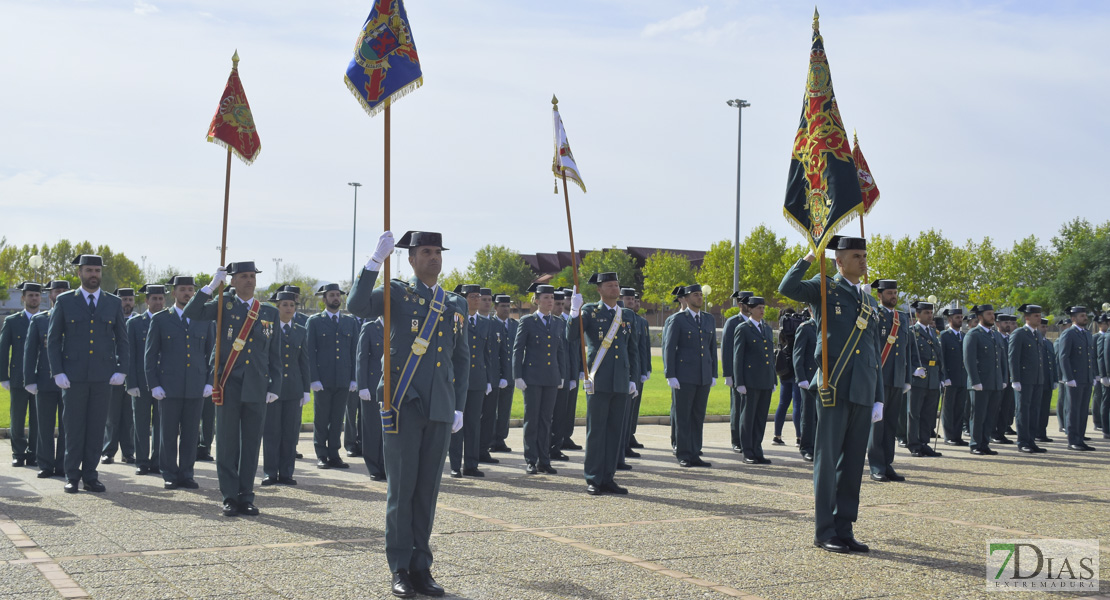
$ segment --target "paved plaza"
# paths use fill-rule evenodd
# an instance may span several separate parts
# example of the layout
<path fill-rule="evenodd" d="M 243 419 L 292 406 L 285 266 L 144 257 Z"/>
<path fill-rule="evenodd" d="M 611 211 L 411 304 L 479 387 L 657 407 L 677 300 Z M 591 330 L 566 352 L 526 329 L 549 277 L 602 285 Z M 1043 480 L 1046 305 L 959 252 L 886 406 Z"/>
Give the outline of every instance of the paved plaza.
<path fill-rule="evenodd" d="M 526 476 L 523 471 L 521 428 L 512 429 L 508 442 L 515 453 L 498 455 L 501 465 L 483 465 L 487 478 L 444 479 L 432 542 L 437 557 L 432 571 L 451 597 L 481 599 L 903 598 L 1029 597 L 1035 595 L 985 590 L 986 541 L 990 539 L 1058 538 L 1102 540 L 1101 593 L 1110 598 L 1106 539 L 1110 530 L 1110 444 L 1094 431 L 1096 453 L 1066 451 L 1059 435 L 1046 455 L 1020 455 L 1014 446 L 997 446 L 999 456 L 973 457 L 963 448 L 939 447 L 943 458 L 913 458 L 900 449 L 894 466 L 907 477 L 906 483 L 863 483 L 857 538 L 871 546 L 870 554 L 835 555 L 813 547 L 811 469 L 795 451 L 792 425 L 785 428 L 786 446 L 765 446 L 773 465 L 743 465 L 729 448 L 728 423 L 707 423 L 705 457 L 712 469 L 681 469 L 670 455 L 666 425 L 642 425 L 636 436 L 648 446 L 632 471 L 618 473 L 617 481 L 630 489 L 630 496 L 586 496 L 581 452 L 569 452 L 570 463 L 555 463 L 559 475 Z M 370 481 L 359 458 L 351 459 L 351 470 L 318 470 L 309 459 L 298 461 L 297 486 L 256 487 L 260 517 L 221 517 L 214 463 L 197 463 L 198 490 L 163 490 L 160 477 L 136 476 L 132 465 L 113 464 L 99 469 L 108 493 L 63 494 L 61 479 L 36 480 L 33 468 L 0 468 L 0 599 L 33 600 L 64 597 L 108 599 L 231 598 L 365 599 L 390 597 L 383 536 L 385 484 Z M 308 456 L 312 453 L 311 434 L 303 434 L 298 448 Z M 584 443 L 584 427 L 574 437 Z"/>

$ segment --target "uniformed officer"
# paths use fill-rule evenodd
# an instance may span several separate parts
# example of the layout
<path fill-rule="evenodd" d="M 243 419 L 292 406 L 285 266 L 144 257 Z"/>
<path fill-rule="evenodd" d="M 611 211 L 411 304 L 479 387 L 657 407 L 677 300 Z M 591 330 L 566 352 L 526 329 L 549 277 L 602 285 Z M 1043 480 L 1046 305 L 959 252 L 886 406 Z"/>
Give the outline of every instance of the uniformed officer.
<path fill-rule="evenodd" d="M 325 310 L 309 318 L 307 322 L 307 348 L 311 378 L 310 387 L 315 397 L 314 424 L 313 439 L 318 468 L 349 468 L 349 464 L 340 459 L 341 435 L 345 415 L 348 411 L 348 397 L 351 392 L 358 392 L 355 370 L 355 358 L 360 327 L 353 317 L 340 314 L 342 296 L 346 294 L 336 283 L 322 285 L 315 294 L 324 298 Z"/>
<path fill-rule="evenodd" d="M 718 371 L 715 321 L 712 315 L 704 312 L 704 296 L 700 285 L 694 284 L 685 288 L 688 308 L 673 319 L 663 339 L 663 353 L 667 356 L 665 374 L 669 387 L 673 390 L 676 440 L 676 457 L 681 467 L 711 467 L 710 463 L 701 459 L 703 429 L 706 409 L 710 390 L 716 383 Z"/>
<path fill-rule="evenodd" d="M 254 475 L 257 469 L 266 405 L 278 399 L 282 381 L 282 359 L 275 328 L 279 319 L 277 309 L 254 300 L 257 270 L 253 261 L 245 261 L 218 268 L 210 284 L 204 287 L 189 300 L 183 312 L 184 317 L 194 322 L 216 320 L 219 301 L 224 303 L 222 329 L 214 333 L 221 338 L 219 356 L 213 356 L 217 381 L 216 389 L 222 388 L 222 399 L 216 399 L 217 471 L 223 503 L 222 511 L 225 516 L 254 516 L 260 513 L 254 502 Z M 226 278 L 231 275 L 230 285 L 234 288 L 234 293 L 225 293 L 218 299 L 212 299 L 212 293 Z"/>
<path fill-rule="evenodd" d="M 525 473 L 530 474 L 543 473 L 556 474 L 551 465 L 550 452 L 551 427 L 557 392 L 570 382 L 565 378 L 567 355 L 565 322 L 551 314 L 554 304 L 554 286 L 534 284 L 529 288 L 538 311 L 522 318 L 516 330 L 511 361 L 515 387 L 521 389 L 524 395 L 524 443 Z"/>
<path fill-rule="evenodd" d="M 1103 426 L 1102 405 L 1104 401 L 1104 391 L 1106 386 L 1102 385 L 1102 380 L 1106 375 L 1103 367 L 1104 345 L 1103 340 L 1110 325 L 1110 313 L 1103 313 L 1093 320 L 1097 323 L 1098 331 L 1093 334 L 1093 340 L 1095 348 L 1097 379 L 1093 389 L 1091 412 L 1096 430 L 1105 432 Z"/>
<path fill-rule="evenodd" d="M 55 383 L 63 390 L 66 445 L 65 468 L 67 482 L 63 490 L 68 493 L 77 493 L 79 480 L 83 480 L 85 491 L 102 492 L 106 490 L 98 478 L 97 466 L 104 446 L 104 430 L 113 386 L 123 386 L 130 357 L 121 302 L 119 298 L 102 290 L 100 285 L 103 262 L 101 256 L 84 254 L 74 258 L 71 263 L 78 267 L 81 289 L 60 294 L 51 313 L 47 344 L 51 372 L 55 374 Z"/>
<path fill-rule="evenodd" d="M 834 235 L 828 246 L 835 250 L 839 274 L 826 282 L 827 341 L 818 336 L 817 356 L 827 351 L 830 371 L 827 389 L 821 385 L 815 446 L 814 479 L 815 501 L 815 545 L 831 552 L 867 552 L 869 548 L 855 539 L 853 529 L 858 513 L 860 477 L 871 422 L 883 418 L 883 394 L 880 363 L 883 340 L 880 334 L 878 304 L 869 294 L 863 293 L 860 280 L 866 272 L 866 241 L 861 238 Z M 778 290 L 787 298 L 811 304 L 817 328 L 821 328 L 821 284 L 819 276 L 803 282 L 806 272 L 816 258 L 812 252 L 787 272 Z"/>
<path fill-rule="evenodd" d="M 1033 304 L 1024 304 L 1017 309 L 1024 314 L 1025 325 L 1012 334 L 1009 339 L 1008 356 L 1011 385 L 1015 393 L 1015 413 L 1017 429 L 1017 445 L 1020 452 L 1027 453 L 1047 452 L 1035 444 L 1034 438 L 1039 427 L 1042 390 L 1044 379 L 1044 349 L 1039 336 L 1039 326 L 1041 318 L 1041 307 Z"/>
<path fill-rule="evenodd" d="M 280 286 L 277 290 L 277 292 L 289 292 L 294 294 L 295 304 L 299 308 L 301 300 L 301 290 L 299 286 L 288 284 Z M 293 318 L 293 322 L 302 326 L 307 327 L 307 321 L 309 316 L 299 311 L 295 311 Z"/>
<path fill-rule="evenodd" d="M 970 389 L 965 404 L 961 423 L 962 429 L 962 433 L 970 438 L 970 416 L 972 412 Z M 977 312 L 977 306 L 973 305 L 968 309 L 965 321 L 965 335 L 974 329 L 979 326 L 979 316 Z M 962 341 L 961 343 L 961 352 L 962 350 Z"/>
<path fill-rule="evenodd" d="M 1057 354 L 1060 365 L 1061 377 L 1065 384 L 1067 394 L 1066 431 L 1068 439 L 1068 449 L 1077 451 L 1090 451 L 1095 449 L 1084 441 L 1091 391 L 1097 372 L 1095 368 L 1095 352 L 1092 333 L 1085 328 L 1088 321 L 1087 309 L 1082 306 L 1072 306 L 1067 310 L 1073 322 L 1072 326 L 1062 333 Z"/>
<path fill-rule="evenodd" d="M 673 321 L 687 309 L 686 292 L 685 286 L 677 286 L 672 290 L 673 302 L 679 304 L 679 310 L 667 317 L 662 328 L 662 336 L 666 338 Z M 675 390 L 670 389 L 671 401 L 669 414 L 670 432 L 670 443 L 673 454 L 677 455 L 676 415 L 675 410 Z M 668 360 L 664 353 L 663 360 L 664 371 L 668 369 Z"/>
<path fill-rule="evenodd" d="M 803 313 L 806 317 L 805 321 L 799 325 L 795 333 L 795 341 L 792 357 L 795 374 L 801 394 L 800 413 L 798 421 L 800 425 L 799 450 L 804 460 L 812 463 L 814 459 L 814 442 L 816 430 L 817 392 L 819 386 L 817 380 L 818 365 L 815 355 L 817 339 L 816 321 L 810 316 L 807 308 Z M 891 446 L 893 443 L 893 430 L 890 434 Z"/>
<path fill-rule="evenodd" d="M 563 340 L 567 360 L 564 366 L 563 378 L 570 383 L 557 391 L 552 423 L 552 434 L 550 454 L 552 460 L 568 461 L 569 457 L 562 450 L 582 450 L 582 446 L 575 443 L 571 438 L 575 426 L 578 389 L 578 382 L 582 377 L 582 355 L 581 342 L 572 345 L 565 334 Z M 569 320 L 568 305 L 572 290 L 558 289 L 553 294 L 554 306 L 552 314 L 565 325 Z"/>
<path fill-rule="evenodd" d="M 750 312 L 748 320 L 738 326 L 735 333 L 734 348 L 733 380 L 736 390 L 742 399 L 741 418 L 741 446 L 745 464 L 770 464 L 771 460 L 764 457 L 762 445 L 772 394 L 777 382 L 775 367 L 774 338 L 770 325 L 764 322 L 765 301 L 762 297 L 752 296 L 744 300 Z"/>
<path fill-rule="evenodd" d="M 642 318 L 638 313 L 638 302 L 636 298 L 636 292 L 634 288 L 621 288 L 620 305 L 633 311 L 636 317 L 634 326 L 637 330 L 637 338 L 641 341 L 639 350 L 640 362 L 639 368 L 641 373 L 640 379 L 636 381 L 638 393 L 634 398 L 630 398 L 627 407 L 628 414 L 625 419 L 625 423 L 622 429 L 621 438 L 622 452 L 618 459 L 618 470 L 632 470 L 632 466 L 627 463 L 626 458 L 639 458 L 641 454 L 632 449 L 631 444 L 635 421 L 638 417 L 640 395 L 642 391 L 643 384 L 647 379 L 647 372 L 644 365 L 644 350 L 645 344 L 649 344 L 647 330 L 641 323 Z M 650 360 L 650 345 L 647 350 Z"/>
<path fill-rule="evenodd" d="M 1001 349 L 1003 360 L 1003 389 L 1001 405 L 992 436 L 992 441 L 1001 444 L 1013 444 L 1013 441 L 1005 437 L 1007 433 L 1017 434 L 1011 427 L 1014 418 L 1015 406 L 1015 391 L 1010 384 L 1011 379 L 1010 364 L 1008 359 L 1009 345 L 1009 336 L 1016 327 L 1017 316 L 1013 315 L 997 313 L 996 318 L 996 327 L 993 334 Z"/>
<path fill-rule="evenodd" d="M 194 277 L 174 276 L 167 283 L 170 289 L 172 301 L 170 308 L 156 313 L 151 318 L 144 351 L 145 385 L 158 406 L 159 433 L 156 437 L 161 472 L 165 489 L 198 489 L 194 473 L 203 403 L 211 397 L 213 376 L 212 358 L 216 332 L 213 322 L 192 319 L 185 315 L 185 310 L 195 293 Z M 156 286 L 146 286 L 148 304 L 158 291 Z"/>
<path fill-rule="evenodd" d="M 48 478 L 54 476 L 64 476 L 65 438 L 64 429 L 62 393 L 51 375 L 47 347 L 47 336 L 50 320 L 50 311 L 40 311 L 34 315 L 29 324 L 23 355 L 25 389 L 36 398 L 36 418 L 38 427 L 35 453 L 39 470 L 37 478 Z M 54 280 L 48 286 L 51 305 L 55 305 L 57 297 L 71 288 L 67 280 Z M 57 423 L 58 436 L 55 440 L 55 423 Z"/>
<path fill-rule="evenodd" d="M 101 458 L 102 464 L 113 464 L 116 450 L 121 450 L 121 461 L 126 464 L 135 463 L 135 438 L 133 409 L 131 399 L 127 392 L 128 385 L 124 385 L 111 388 L 111 394 L 104 436 L 104 447 Z M 134 316 L 135 294 L 134 288 L 118 288 L 112 293 L 119 297 L 122 304 L 124 324 Z"/>
<path fill-rule="evenodd" d="M 10 433 L 12 449 L 12 466 L 37 466 L 36 452 L 38 429 L 35 396 L 25 388 L 24 369 L 24 355 L 29 326 L 41 303 L 42 284 L 24 281 L 17 286 L 21 293 L 22 310 L 5 318 L 0 333 L 0 386 L 10 393 Z M 23 429 L 27 422 L 28 429 Z"/>
<path fill-rule="evenodd" d="M 492 392 L 499 376 L 498 368 L 492 367 L 499 358 L 497 353 L 500 344 L 493 333 L 489 321 L 478 316 L 478 309 L 481 301 L 480 286 L 473 284 L 461 284 L 453 290 L 467 301 L 467 335 L 470 356 L 468 386 L 465 404 L 462 430 L 452 434 L 449 451 L 451 477 L 458 478 L 463 476 L 484 477 L 485 473 L 478 469 L 480 450 L 481 417 L 484 398 Z"/>
<path fill-rule="evenodd" d="M 1058 401 L 1056 414 L 1058 427 L 1058 431 L 1062 433 L 1066 432 L 1068 402 L 1067 401 L 1068 395 L 1066 383 L 1063 379 L 1063 374 L 1058 372 L 1056 382 L 1056 388 Z M 1056 320 L 1060 328 L 1060 335 L 1058 335 L 1053 345 L 1053 356 L 1057 357 L 1062 340 L 1063 342 L 1063 335 L 1072 325 L 1072 320 L 1066 317 Z M 1056 361 L 1057 372 L 1060 370 L 1060 363 L 1058 357 Z"/>
<path fill-rule="evenodd" d="M 932 430 L 935 426 L 944 381 L 948 379 L 942 348 L 935 332 L 933 319 L 934 305 L 928 302 L 916 301 L 910 305 L 916 311 L 917 323 L 912 327 L 919 363 L 920 375 L 912 378 L 907 411 L 907 445 L 912 457 L 938 457 L 943 454 L 934 450 L 929 445 Z M 889 407 L 884 406 L 884 411 Z"/>
<path fill-rule="evenodd" d="M 970 453 L 974 455 L 993 455 L 998 453 L 988 446 L 1000 409 L 1004 380 L 1003 363 L 1006 358 L 990 328 L 995 325 L 995 314 L 992 304 L 983 304 L 970 308 L 977 317 L 978 325 L 969 331 L 964 340 L 964 363 L 968 376 L 971 400 L 971 412 L 969 416 L 970 438 Z"/>
<path fill-rule="evenodd" d="M 584 473 L 587 484 L 587 493 L 594 495 L 606 493 L 627 494 L 628 490 L 614 482 L 614 475 L 623 449 L 619 446 L 628 397 L 637 394 L 636 382 L 639 378 L 639 343 L 634 325 L 634 313 L 629 309 L 618 306 L 620 287 L 616 273 L 607 272 L 593 275 L 588 282 L 597 286 L 600 297 L 600 302 L 583 305 L 581 294 L 573 293 L 571 300 L 570 320 L 567 324 L 567 335 L 572 347 L 577 347 L 584 334 L 587 347 L 586 378 L 584 384 L 587 395 L 587 433 Z M 580 334 L 579 321 L 583 330 Z"/>
<path fill-rule="evenodd" d="M 898 302 L 898 289 L 896 280 L 881 279 L 873 282 L 871 288 L 878 293 L 880 304 L 880 336 L 883 344 L 880 360 L 884 393 L 883 419 L 872 423 L 868 445 L 868 459 L 871 480 L 879 482 L 893 481 L 900 482 L 906 478 L 895 471 L 892 465 L 895 453 L 895 435 L 900 414 L 909 410 L 905 399 L 916 371 L 918 377 L 924 375 L 913 334 L 910 316 L 906 313 L 896 310 Z"/>
<path fill-rule="evenodd" d="M 136 464 L 136 474 L 161 474 L 159 457 L 160 447 L 160 406 L 151 393 L 151 387 L 146 382 L 145 351 L 150 327 L 154 314 L 162 311 L 165 305 L 165 285 L 146 284 L 139 291 L 146 296 L 147 311 L 128 320 L 126 327 L 130 346 L 134 350 L 131 354 L 125 387 L 131 401 L 132 406 Z M 153 445 L 151 442 L 153 432 Z"/>
<path fill-rule="evenodd" d="M 512 380 L 512 361 L 513 345 L 518 327 L 519 321 L 511 317 L 511 296 L 500 294 L 494 297 L 495 311 L 493 324 L 502 327 L 501 336 L 503 341 L 500 351 L 503 368 L 508 369 L 502 373 L 502 378 Z M 505 443 L 508 433 L 511 412 L 516 385 L 508 385 L 498 390 L 496 417 L 493 422 L 488 448 L 489 452 L 509 452 L 513 451 Z"/>
<path fill-rule="evenodd" d="M 967 387 L 967 375 L 963 357 L 963 309 L 955 306 L 948 306 L 941 310 L 941 316 L 947 318 L 948 327 L 938 336 L 941 344 L 942 359 L 946 369 L 941 414 L 944 442 L 947 445 L 959 447 L 969 445 L 962 437 L 965 406 L 968 398 Z"/>
<path fill-rule="evenodd" d="M 438 233 L 408 231 L 395 246 L 409 249 L 409 263 L 415 275 L 409 282 L 389 281 L 391 302 L 390 329 L 385 335 L 390 339 L 392 408 L 382 425 L 392 429 L 383 434 L 387 483 L 386 530 L 386 556 L 393 575 L 392 593 L 407 598 L 414 592 L 437 596 L 445 593 L 431 576 L 432 553 L 429 544 L 442 472 L 451 432 L 462 429 L 470 374 L 471 349 L 467 343 L 467 303 L 456 295 L 447 293 L 436 283 L 442 267 L 442 236 Z M 393 233 L 382 233 L 375 252 L 353 286 L 347 308 L 356 316 L 373 320 L 383 314 L 385 286 L 374 288 L 382 264 L 394 249 Z"/>
<path fill-rule="evenodd" d="M 292 291 L 274 292 L 269 300 L 277 305 L 280 320 L 277 333 L 282 363 L 282 384 L 278 399 L 266 409 L 263 438 L 263 479 L 260 485 L 267 486 L 276 484 L 297 485 L 293 475 L 295 464 L 295 453 L 301 427 L 303 407 L 310 399 L 311 370 L 308 348 L 308 332 L 305 326 L 296 323 L 296 296 Z"/>
<path fill-rule="evenodd" d="M 500 462 L 489 454 L 494 445 L 498 419 L 498 411 L 502 391 L 514 389 L 509 384 L 512 379 L 512 342 L 505 327 L 496 317 L 493 311 L 494 299 L 491 288 L 480 288 L 479 317 L 485 319 L 489 325 L 491 333 L 497 344 L 496 360 L 490 364 L 491 378 L 495 380 L 494 389 L 484 397 L 479 434 L 480 448 L 479 461 L 493 464 Z"/>
<path fill-rule="evenodd" d="M 362 456 L 372 481 L 386 481 L 386 476 L 383 449 L 383 435 L 378 391 L 382 378 L 382 358 L 384 347 L 384 325 L 380 317 L 373 320 L 367 320 L 362 326 L 359 337 L 356 370 L 356 379 L 359 389 L 359 396 L 362 403 Z"/>
<path fill-rule="evenodd" d="M 1095 357 L 1099 363 L 1100 383 L 1103 389 L 1103 396 L 1100 409 L 1101 427 L 1104 439 L 1110 439 L 1110 330 L 1110 313 L 1103 313 L 1100 325 L 1105 331 Z"/>
<path fill-rule="evenodd" d="M 735 389 L 733 381 L 733 351 L 736 327 L 747 320 L 746 311 L 750 310 L 744 303 L 745 299 L 755 294 L 749 291 L 735 291 L 730 297 L 741 310 L 724 321 L 721 343 L 721 362 L 722 374 L 729 389 L 730 395 L 730 424 L 731 444 L 734 452 L 743 453 L 740 444 L 740 414 L 742 406 L 742 399 Z"/>
<path fill-rule="evenodd" d="M 1050 443 L 1054 440 L 1047 437 L 1047 428 L 1055 385 L 1059 380 L 1059 363 L 1056 359 L 1055 345 L 1047 337 L 1048 319 L 1042 317 L 1039 329 L 1040 341 L 1042 346 L 1044 375 L 1041 391 L 1041 402 L 1039 412 L 1039 422 L 1035 427 L 1034 442 Z M 1058 408 L 1067 402 L 1059 401 Z"/>
<path fill-rule="evenodd" d="M 640 362 L 640 381 L 637 385 L 638 394 L 631 400 L 630 421 L 630 427 L 626 457 L 639 458 L 640 454 L 634 451 L 645 446 L 635 438 L 637 429 L 641 403 L 643 395 L 643 387 L 650 378 L 653 369 L 652 364 L 650 324 L 646 318 L 639 313 L 641 306 L 641 292 L 634 291 L 634 305 L 631 307 L 636 314 L 639 325 L 639 334 L 640 346 L 639 350 Z"/>

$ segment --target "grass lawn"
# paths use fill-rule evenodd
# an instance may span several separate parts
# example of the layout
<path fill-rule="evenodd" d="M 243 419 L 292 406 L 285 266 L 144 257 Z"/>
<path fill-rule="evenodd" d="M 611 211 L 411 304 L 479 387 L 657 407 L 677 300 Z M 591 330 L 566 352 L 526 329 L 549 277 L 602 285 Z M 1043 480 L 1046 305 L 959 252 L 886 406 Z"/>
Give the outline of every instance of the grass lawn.
<path fill-rule="evenodd" d="M 662 357 L 654 356 L 653 361 L 653 371 L 651 379 L 644 386 L 640 412 L 641 416 L 660 416 L 669 414 L 670 404 L 670 390 L 663 375 Z M 729 394 L 722 379 L 711 391 L 707 408 L 707 414 L 729 414 Z M 8 428 L 10 424 L 10 397 L 9 392 L 0 388 L 0 428 Z M 514 397 L 512 418 L 523 418 L 523 394 L 518 390 Z M 310 403 L 303 409 L 303 422 L 311 423 L 314 415 L 314 403 Z M 577 416 L 584 417 L 586 408 L 585 395 L 580 392 L 577 405 Z M 777 409 L 779 393 L 777 389 L 773 395 L 770 410 L 771 414 Z M 1052 407 L 1056 407 L 1056 392 L 1054 389 Z"/>

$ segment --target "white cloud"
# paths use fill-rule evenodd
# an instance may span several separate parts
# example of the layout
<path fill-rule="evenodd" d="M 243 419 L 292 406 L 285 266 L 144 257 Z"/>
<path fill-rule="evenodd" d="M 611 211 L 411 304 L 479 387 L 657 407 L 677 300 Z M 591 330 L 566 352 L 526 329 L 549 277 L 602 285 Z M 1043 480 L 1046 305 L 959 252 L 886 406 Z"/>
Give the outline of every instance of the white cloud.
<path fill-rule="evenodd" d="M 694 9 L 664 20 L 649 24 L 643 28 L 642 35 L 645 37 L 651 37 L 661 34 L 694 29 L 702 25 L 706 20 L 708 6 L 702 6 L 702 7 Z"/>
<path fill-rule="evenodd" d="M 134 7 L 135 14 L 142 15 L 147 15 L 159 12 L 158 7 L 143 0 L 136 0 Z"/>

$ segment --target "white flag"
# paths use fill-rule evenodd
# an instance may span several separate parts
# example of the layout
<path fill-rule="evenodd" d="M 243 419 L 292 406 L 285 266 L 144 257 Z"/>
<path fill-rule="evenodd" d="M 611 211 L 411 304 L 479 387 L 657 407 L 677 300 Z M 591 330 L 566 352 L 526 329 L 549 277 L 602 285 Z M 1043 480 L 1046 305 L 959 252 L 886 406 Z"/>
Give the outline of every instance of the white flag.
<path fill-rule="evenodd" d="M 556 105 L 553 109 L 554 129 L 555 151 L 552 169 L 557 179 L 562 177 L 565 173 L 566 179 L 575 182 L 585 194 L 586 190 L 573 156 L 561 118 Z"/>

